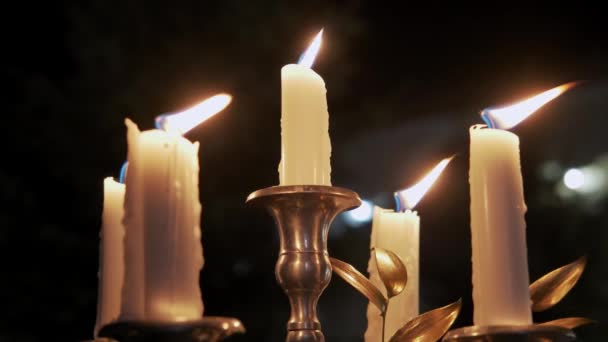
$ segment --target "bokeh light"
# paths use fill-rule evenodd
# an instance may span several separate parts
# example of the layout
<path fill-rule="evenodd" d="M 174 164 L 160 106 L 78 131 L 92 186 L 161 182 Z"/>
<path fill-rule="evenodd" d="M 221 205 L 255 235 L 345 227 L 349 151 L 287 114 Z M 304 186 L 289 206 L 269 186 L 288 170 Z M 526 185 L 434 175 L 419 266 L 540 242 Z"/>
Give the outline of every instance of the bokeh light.
<path fill-rule="evenodd" d="M 346 213 L 345 219 L 348 224 L 352 226 L 358 226 L 362 225 L 371 221 L 373 217 L 373 204 L 369 201 L 363 199 L 361 205 L 357 208 Z"/>

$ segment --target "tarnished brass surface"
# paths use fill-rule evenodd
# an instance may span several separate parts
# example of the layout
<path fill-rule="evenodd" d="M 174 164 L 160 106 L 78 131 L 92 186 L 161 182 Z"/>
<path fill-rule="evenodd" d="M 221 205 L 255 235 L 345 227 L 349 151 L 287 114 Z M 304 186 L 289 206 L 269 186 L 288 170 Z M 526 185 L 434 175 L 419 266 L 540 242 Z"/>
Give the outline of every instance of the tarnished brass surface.
<path fill-rule="evenodd" d="M 576 336 L 572 330 L 566 329 L 561 327 L 540 325 L 530 325 L 528 326 L 494 326 L 482 327 L 474 326 L 457 329 L 448 332 L 442 341 L 447 342 L 569 342 L 576 341 Z"/>
<path fill-rule="evenodd" d="M 220 341 L 236 333 L 245 333 L 245 328 L 241 322 L 235 318 L 219 317 L 204 317 L 198 320 L 181 322 L 161 322 L 139 321 L 123 321 L 109 324 L 105 326 L 100 330 L 99 335 L 101 337 L 111 338 L 120 342 L 215 342 Z"/>
<path fill-rule="evenodd" d="M 332 271 L 327 250 L 327 235 L 333 219 L 341 212 L 359 206 L 361 202 L 358 195 L 353 191 L 339 187 L 308 185 L 276 186 L 259 190 L 249 195 L 247 202 L 253 205 L 266 207 L 274 219 L 279 231 L 280 239 L 279 257 L 275 269 L 277 281 L 289 298 L 291 309 L 291 315 L 287 325 L 288 332 L 286 342 L 314 342 L 324 341 L 320 323 L 317 317 L 316 307 L 319 297 L 330 281 Z"/>

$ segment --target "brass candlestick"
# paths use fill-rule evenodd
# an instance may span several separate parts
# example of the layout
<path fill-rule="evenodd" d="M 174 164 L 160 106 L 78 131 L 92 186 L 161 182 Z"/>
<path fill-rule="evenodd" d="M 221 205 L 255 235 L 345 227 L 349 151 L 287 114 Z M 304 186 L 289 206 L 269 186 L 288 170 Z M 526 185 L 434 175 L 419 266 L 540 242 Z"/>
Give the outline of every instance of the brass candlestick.
<path fill-rule="evenodd" d="M 99 333 L 100 338 L 110 338 L 122 342 L 217 342 L 237 333 L 244 333 L 245 329 L 242 323 L 236 318 L 218 317 L 204 317 L 198 320 L 178 322 L 125 321 L 112 323 L 102 327 Z"/>
<path fill-rule="evenodd" d="M 569 342 L 576 341 L 576 336 L 572 330 L 563 327 L 539 325 L 531 325 L 529 326 L 489 326 L 485 327 L 477 326 L 472 326 L 458 329 L 448 332 L 442 341 L 447 342 Z"/>
<path fill-rule="evenodd" d="M 358 195 L 353 191 L 337 187 L 312 185 L 298 185 L 296 186 L 276 186 L 259 190 L 249 195 L 247 202 L 252 204 L 266 207 L 274 219 L 280 234 L 280 247 L 279 256 L 275 269 L 277 281 L 289 298 L 291 309 L 291 316 L 287 324 L 287 342 L 320 342 L 325 340 L 317 316 L 316 307 L 320 295 L 330 282 L 332 271 L 327 250 L 327 235 L 333 219 L 341 212 L 359 206 L 361 202 Z"/>
<path fill-rule="evenodd" d="M 572 329 L 595 322 L 590 319 L 582 317 L 568 317 L 538 324 L 506 326 L 472 326 L 453 330 L 447 333 L 442 341 L 447 342 L 553 342 L 567 342 L 576 341 L 576 336 Z M 581 257 L 575 261 L 550 272 L 538 279 L 529 287 L 532 304 L 531 311 L 538 312 L 546 310 L 557 304 L 572 289 L 579 279 L 585 268 L 587 261 L 587 257 Z"/>

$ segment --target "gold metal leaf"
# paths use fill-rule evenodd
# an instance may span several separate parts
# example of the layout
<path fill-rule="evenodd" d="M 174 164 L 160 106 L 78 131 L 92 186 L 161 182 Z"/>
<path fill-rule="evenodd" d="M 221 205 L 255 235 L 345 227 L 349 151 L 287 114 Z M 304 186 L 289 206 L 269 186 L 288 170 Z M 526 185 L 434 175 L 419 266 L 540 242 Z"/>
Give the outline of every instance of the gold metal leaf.
<path fill-rule="evenodd" d="M 380 311 L 383 315 L 385 313 L 387 306 L 387 300 L 381 292 L 363 275 L 351 265 L 340 260 L 329 257 L 334 272 L 371 301 Z"/>
<path fill-rule="evenodd" d="M 420 342 L 436 342 L 447 332 L 459 315 L 462 303 L 461 298 L 459 300 L 451 304 L 427 312 L 414 318 L 407 323 L 392 336 L 389 342 L 409 342 L 413 341 Z"/>
<path fill-rule="evenodd" d="M 385 249 L 379 248 L 375 248 L 373 251 L 377 266 L 380 278 L 385 286 L 387 291 L 387 295 L 389 299 L 401 293 L 406 287 L 408 277 L 406 268 L 402 261 L 397 254 Z"/>
<path fill-rule="evenodd" d="M 541 325 L 557 326 L 568 329 L 572 329 L 589 324 L 597 322 L 589 318 L 579 317 L 571 317 L 567 318 L 564 318 L 542 323 Z"/>
<path fill-rule="evenodd" d="M 586 266 L 587 258 L 588 257 L 584 256 L 569 264 L 559 268 L 545 275 L 529 286 L 532 303 L 532 310 L 536 312 L 544 311 L 558 303 L 573 287 L 578 281 Z"/>

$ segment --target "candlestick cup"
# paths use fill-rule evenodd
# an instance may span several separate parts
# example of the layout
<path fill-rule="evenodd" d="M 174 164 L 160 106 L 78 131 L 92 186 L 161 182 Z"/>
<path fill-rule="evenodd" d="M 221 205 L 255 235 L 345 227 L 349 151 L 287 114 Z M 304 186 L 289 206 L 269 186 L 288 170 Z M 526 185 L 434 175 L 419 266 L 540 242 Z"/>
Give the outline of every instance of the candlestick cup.
<path fill-rule="evenodd" d="M 99 333 L 100 338 L 93 341 L 108 342 L 114 341 L 125 342 L 218 342 L 223 340 L 234 334 L 240 334 L 245 332 L 245 327 L 237 318 L 205 316 L 198 320 L 178 322 L 131 321 L 119 321 L 103 326 Z"/>
<path fill-rule="evenodd" d="M 266 207 L 275 220 L 280 236 L 280 249 L 275 271 L 277 281 L 289 298 L 291 309 L 291 316 L 287 324 L 287 342 L 322 342 L 324 338 L 317 315 L 316 308 L 319 297 L 330 281 L 332 272 L 327 249 L 327 237 L 331 223 L 339 213 L 359 206 L 361 202 L 358 195 L 352 191 L 338 187 L 311 185 L 299 185 L 295 186 L 277 186 L 259 190 L 251 194 L 247 199 L 248 203 Z"/>

